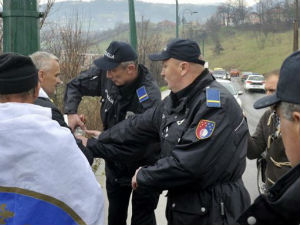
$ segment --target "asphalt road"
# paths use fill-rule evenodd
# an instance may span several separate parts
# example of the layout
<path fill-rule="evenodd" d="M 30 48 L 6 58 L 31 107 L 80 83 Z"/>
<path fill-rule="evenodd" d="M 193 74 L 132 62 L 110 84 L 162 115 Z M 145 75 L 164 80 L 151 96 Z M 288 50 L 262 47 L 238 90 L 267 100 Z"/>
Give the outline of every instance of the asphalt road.
<path fill-rule="evenodd" d="M 242 107 L 247 118 L 248 126 L 249 126 L 250 134 L 254 132 L 258 122 L 260 118 L 264 112 L 264 110 L 255 110 L 253 107 L 254 102 L 265 95 L 264 93 L 253 92 L 249 93 L 245 91 L 239 78 L 233 78 L 232 82 L 236 89 L 243 91 L 243 94 L 239 96 L 242 102 Z M 245 185 L 249 192 L 251 197 L 252 202 L 258 195 L 257 185 L 256 180 L 257 171 L 256 166 L 256 161 L 251 159 L 251 161 L 247 159 L 247 166 L 243 178 Z M 167 223 L 165 216 L 166 196 L 165 198 L 166 191 L 160 197 L 159 203 L 155 212 L 156 213 L 157 223 L 159 225 L 166 225 Z M 103 168 L 103 162 L 101 168 L 97 171 L 96 175 L 102 186 L 105 193 L 105 186 Z M 131 204 L 129 207 L 128 215 L 127 224 L 130 224 L 131 212 Z M 169 94 L 169 90 L 162 93 L 163 98 Z M 107 214 L 107 209 L 108 203 L 106 198 L 106 216 Z M 106 196 L 106 193 L 103 194 Z"/>

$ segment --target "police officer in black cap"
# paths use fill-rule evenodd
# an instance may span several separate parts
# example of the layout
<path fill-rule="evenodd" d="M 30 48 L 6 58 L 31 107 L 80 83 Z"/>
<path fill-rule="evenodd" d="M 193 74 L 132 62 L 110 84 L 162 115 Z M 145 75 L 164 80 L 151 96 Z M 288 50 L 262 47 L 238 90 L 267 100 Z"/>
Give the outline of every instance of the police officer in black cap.
<path fill-rule="evenodd" d="M 276 224 L 281 224 L 296 225 L 300 224 L 300 140 L 300 51 L 296 51 L 286 59 L 283 63 L 280 71 L 280 75 L 276 93 L 270 96 L 267 96 L 257 101 L 254 105 L 255 109 L 264 108 L 270 106 L 274 106 L 280 118 L 280 128 L 285 149 L 286 154 L 293 168 L 274 184 L 268 191 L 267 195 L 260 195 L 255 201 L 241 216 L 238 221 L 241 224 L 271 225 Z"/>
<path fill-rule="evenodd" d="M 97 141 L 89 139 L 87 146 L 92 152 L 113 152 L 116 160 L 127 157 L 129 161 L 135 154 L 139 154 L 143 146 L 159 140 L 161 145 L 161 157 L 154 165 L 139 168 L 132 180 L 132 185 L 135 190 L 168 190 L 168 198 L 166 214 L 169 225 L 222 224 L 233 224 L 237 218 L 250 204 L 250 198 L 242 180 L 242 175 L 245 169 L 248 133 L 248 128 L 242 111 L 232 95 L 221 85 L 216 81 L 208 70 L 204 68 L 204 61 L 199 59 L 200 51 L 198 44 L 192 40 L 176 39 L 170 42 L 160 54 L 150 55 L 150 59 L 164 62 L 161 74 L 167 83 L 172 93 L 163 102 L 156 107 L 148 110 L 144 113 L 121 123 L 103 133 Z"/>
<path fill-rule="evenodd" d="M 77 77 L 67 84 L 64 101 L 65 103 L 64 112 L 68 114 L 69 126 L 74 130 L 76 126 L 80 126 L 85 129 L 84 125 L 76 112 L 82 96 L 102 96 L 101 117 L 103 124 L 104 130 L 110 128 L 121 121 L 129 117 L 143 112 L 159 103 L 161 99 L 159 87 L 145 66 L 137 63 L 137 54 L 129 44 L 122 42 L 112 41 L 103 56 L 96 60 L 89 70 L 83 72 Z M 95 157 L 105 158 L 106 186 L 109 202 L 108 219 L 108 225 L 126 225 L 127 213 L 130 195 L 132 191 L 131 185 L 131 178 L 138 167 L 142 165 L 147 165 L 156 161 L 159 150 L 159 144 L 153 144 L 142 148 L 141 153 L 129 162 L 123 160 L 115 161 L 112 157 L 112 152 L 99 152 L 92 155 Z M 143 190 L 133 193 L 132 200 L 132 225 L 151 225 L 156 224 L 154 210 L 157 204 L 159 196 L 158 192 L 145 192 Z"/>

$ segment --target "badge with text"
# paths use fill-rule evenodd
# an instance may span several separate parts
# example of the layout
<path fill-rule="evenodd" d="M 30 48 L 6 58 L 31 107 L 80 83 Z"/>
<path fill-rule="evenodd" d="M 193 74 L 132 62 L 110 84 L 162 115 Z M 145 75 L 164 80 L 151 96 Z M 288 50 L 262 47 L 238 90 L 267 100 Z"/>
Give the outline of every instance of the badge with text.
<path fill-rule="evenodd" d="M 136 90 L 139 101 L 139 102 L 143 103 L 142 102 L 147 100 L 148 98 L 149 100 L 149 97 L 146 91 L 146 90 L 145 86 L 140 87 L 138 90 L 137 88 L 137 92 Z"/>
<path fill-rule="evenodd" d="M 196 129 L 196 135 L 199 140 L 205 139 L 210 137 L 212 134 L 214 130 L 215 126 L 215 122 L 207 120 L 200 120 Z"/>

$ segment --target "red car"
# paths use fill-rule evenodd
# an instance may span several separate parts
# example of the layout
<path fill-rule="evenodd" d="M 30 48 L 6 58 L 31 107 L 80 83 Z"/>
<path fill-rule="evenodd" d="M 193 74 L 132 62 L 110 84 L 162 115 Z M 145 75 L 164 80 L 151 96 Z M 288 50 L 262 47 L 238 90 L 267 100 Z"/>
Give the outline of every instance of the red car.
<path fill-rule="evenodd" d="M 230 72 L 230 76 L 233 77 L 239 77 L 240 73 L 241 72 L 237 69 L 231 69 Z"/>

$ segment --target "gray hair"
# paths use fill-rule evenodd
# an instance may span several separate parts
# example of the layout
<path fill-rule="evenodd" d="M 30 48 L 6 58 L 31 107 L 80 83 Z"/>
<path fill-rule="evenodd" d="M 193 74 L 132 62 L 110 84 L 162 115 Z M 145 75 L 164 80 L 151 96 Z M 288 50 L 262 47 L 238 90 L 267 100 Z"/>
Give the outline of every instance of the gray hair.
<path fill-rule="evenodd" d="M 55 61 L 59 62 L 59 58 L 54 55 L 50 53 L 41 51 L 37 51 L 29 56 L 32 60 L 34 64 L 38 70 L 44 69 L 45 70 L 49 70 L 51 67 L 50 62 L 51 60 L 55 60 Z"/>
<path fill-rule="evenodd" d="M 25 100 L 26 98 L 30 96 L 34 96 L 36 86 L 27 91 L 19 93 L 15 93 L 15 95 L 18 95 L 21 99 Z M 0 102 L 5 102 L 9 101 L 11 94 L 0 94 Z"/>
<path fill-rule="evenodd" d="M 138 63 L 138 60 L 133 60 L 135 61 L 129 61 L 123 62 L 120 64 L 123 69 L 127 68 L 128 65 L 133 64 L 137 67 Z"/>
<path fill-rule="evenodd" d="M 293 118 L 292 113 L 295 112 L 300 112 L 300 106 L 299 104 L 295 104 L 286 102 L 281 102 L 279 105 L 279 110 L 284 118 L 288 120 L 293 121 Z"/>

